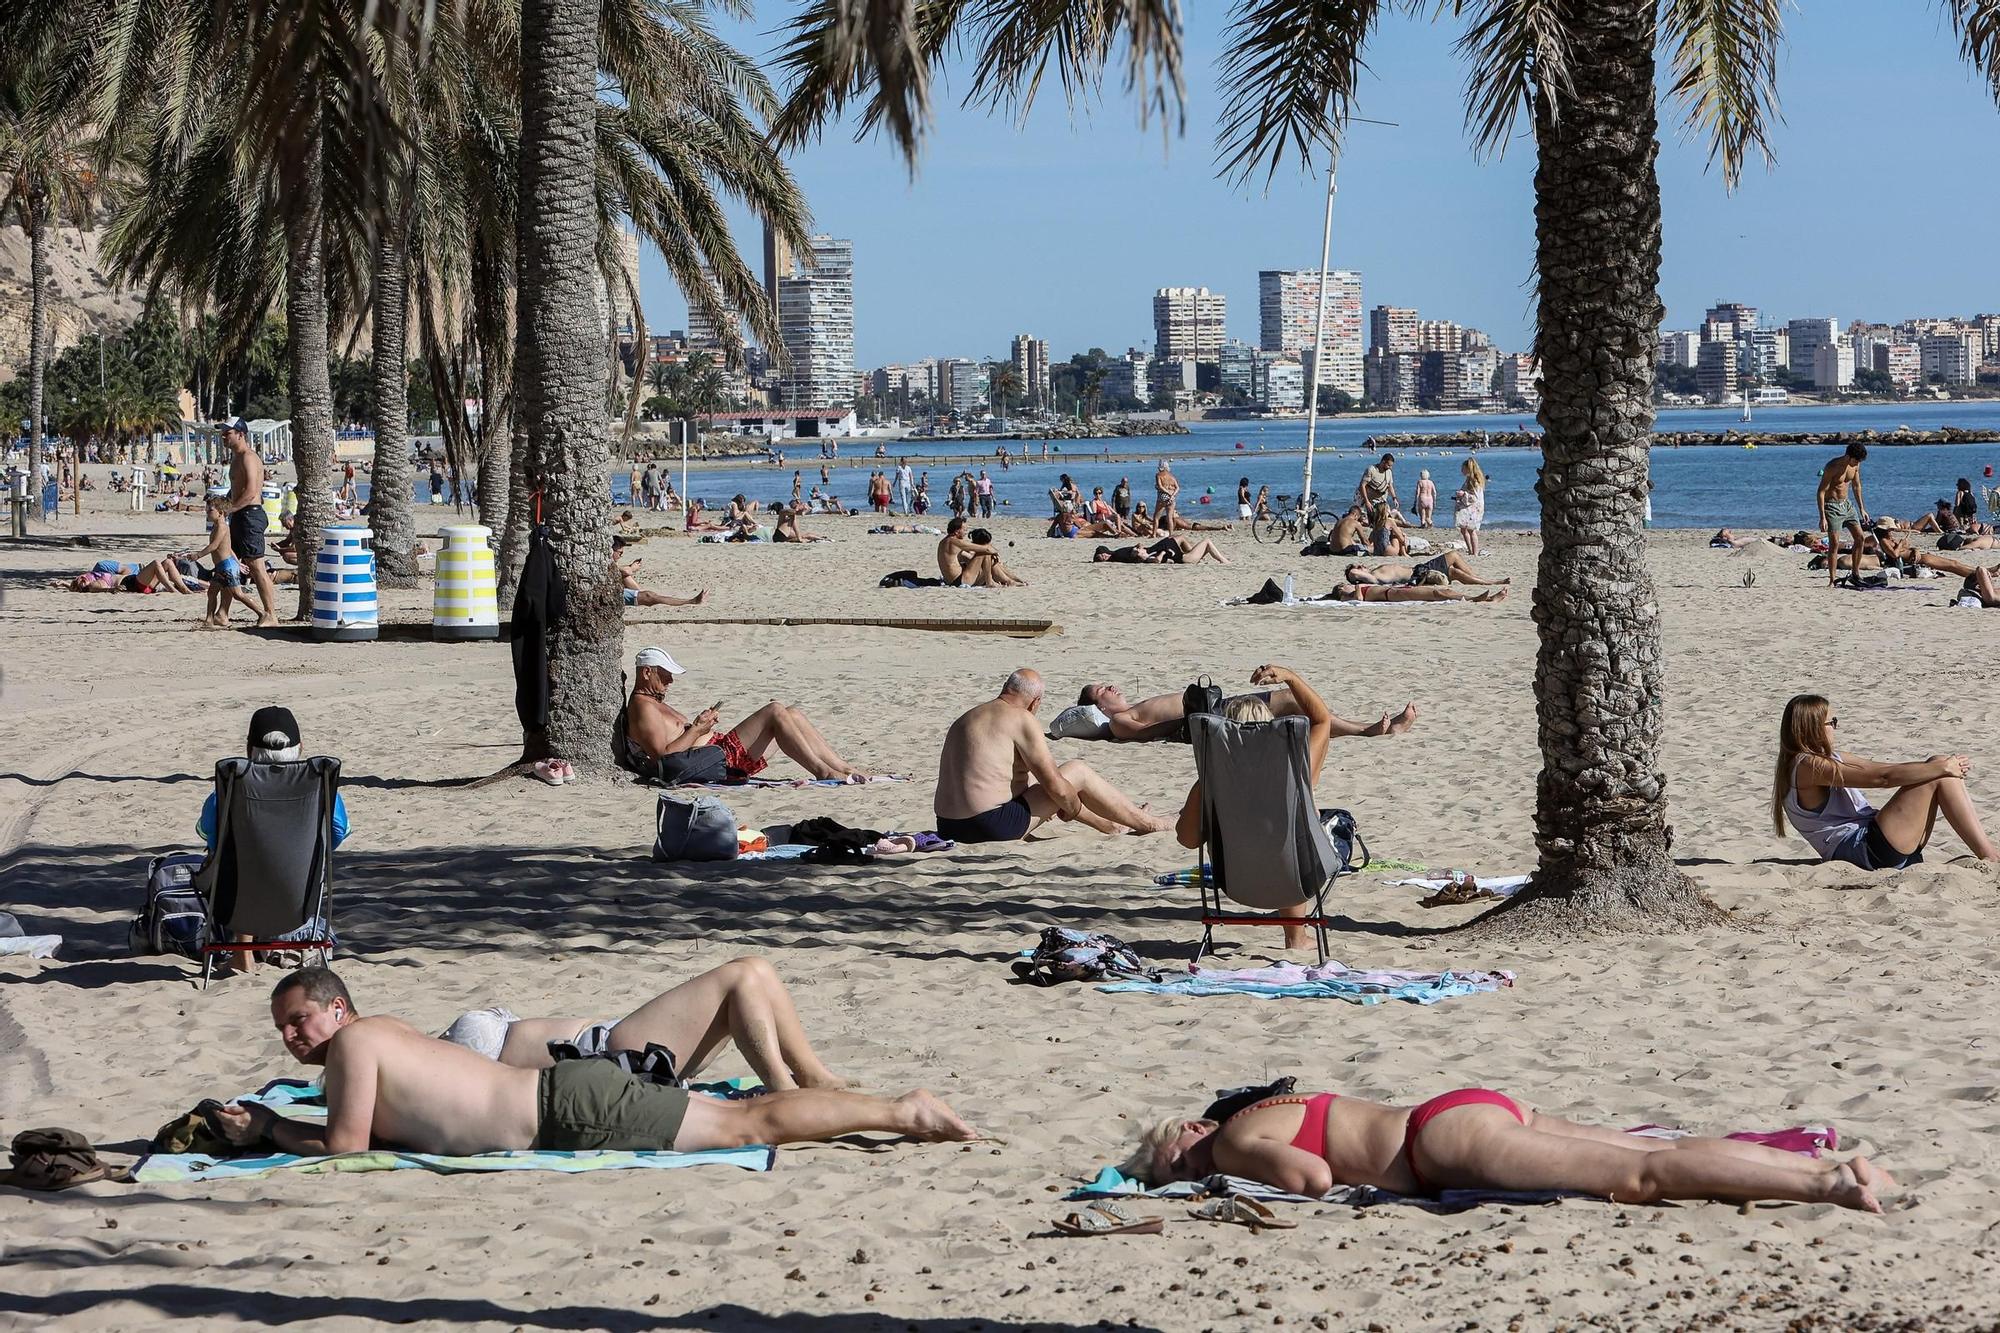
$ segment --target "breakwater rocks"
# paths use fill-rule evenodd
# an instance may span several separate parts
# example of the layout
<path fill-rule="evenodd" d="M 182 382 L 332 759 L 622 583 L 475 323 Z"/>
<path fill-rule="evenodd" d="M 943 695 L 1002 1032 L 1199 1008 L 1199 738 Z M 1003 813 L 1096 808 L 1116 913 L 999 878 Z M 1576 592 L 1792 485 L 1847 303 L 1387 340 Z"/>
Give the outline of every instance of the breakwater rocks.
<path fill-rule="evenodd" d="M 1656 432 L 1651 439 L 1655 448 L 1706 446 L 1808 446 L 1840 448 L 1857 441 L 1872 447 L 1979 443 L 2000 441 L 2000 431 L 1991 428 L 1976 429 L 1945 427 L 1934 430 L 1795 431 L 1791 432 L 1741 431 L 1702 432 L 1686 431 Z M 1361 447 L 1369 451 L 1450 447 L 1478 448 L 1540 447 L 1541 434 L 1527 431 L 1460 431 L 1444 432 L 1402 432 L 1371 435 Z"/>
<path fill-rule="evenodd" d="M 1045 430 L 1013 433 L 1009 438 L 1064 440 L 1179 435 L 1190 434 L 1188 428 L 1178 420 L 1140 419 L 1087 422 L 1068 420 L 1053 424 Z"/>

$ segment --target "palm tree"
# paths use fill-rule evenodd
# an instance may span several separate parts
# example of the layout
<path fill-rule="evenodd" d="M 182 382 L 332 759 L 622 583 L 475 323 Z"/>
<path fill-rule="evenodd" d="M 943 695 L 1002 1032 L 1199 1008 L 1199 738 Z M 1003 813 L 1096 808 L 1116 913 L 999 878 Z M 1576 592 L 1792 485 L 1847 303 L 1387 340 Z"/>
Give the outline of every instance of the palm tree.
<path fill-rule="evenodd" d="M 1018 394 L 1021 388 L 1021 380 L 1017 371 L 1009 363 L 996 363 L 989 369 L 989 389 L 993 403 L 993 413 L 996 418 L 1005 419 L 1006 404 L 1011 397 Z"/>
<path fill-rule="evenodd" d="M 68 85 L 55 77 L 48 49 L 33 53 L 13 53 L 0 66 L 0 217 L 11 212 L 28 239 L 30 251 L 29 436 L 29 474 L 39 479 L 43 448 L 45 378 L 50 355 L 47 321 L 48 251 L 52 228 L 66 223 L 82 230 L 90 225 L 98 179 L 91 160 L 92 146 L 82 133 L 75 98 Z"/>
<path fill-rule="evenodd" d="M 1543 370 L 1542 549 L 1533 609 L 1540 640 L 1536 677 L 1542 769 L 1537 788 L 1538 871 L 1531 889 L 1508 904 L 1516 918 L 1616 926 L 1640 919 L 1700 921 L 1713 913 L 1672 859 L 1660 749 L 1663 687 L 1658 608 L 1644 558 L 1653 339 L 1659 320 L 1660 193 L 1657 178 L 1656 46 L 1670 52 L 1669 94 L 1709 142 L 1732 186 L 1750 150 L 1768 153 L 1782 0 L 1727 6 L 1676 0 L 1447 0 L 1438 7 L 1470 22 L 1460 44 L 1473 60 L 1467 118 L 1483 148 L 1503 148 L 1525 108 L 1537 147 L 1537 351 Z M 1115 43 L 1124 43 L 1127 79 L 1149 109 L 1179 109 L 1179 15 L 1176 0 L 1028 0 L 916 10 L 898 0 L 816 0 L 796 19 L 784 59 L 795 75 L 792 99 L 778 124 L 788 144 L 813 135 L 846 103 L 861 101 L 865 126 L 886 129 L 912 166 L 928 118 L 932 68 L 961 44 L 976 52 L 970 102 L 1026 107 L 1051 63 L 1065 89 L 1094 88 Z M 1363 67 L 1363 47 L 1385 5 L 1375 0 L 1237 0 L 1222 83 L 1235 90 L 1221 117 L 1224 170 L 1243 178 L 1337 150 Z M 1964 53 L 2000 92 L 2000 15 L 1989 0 L 1945 0 Z"/>

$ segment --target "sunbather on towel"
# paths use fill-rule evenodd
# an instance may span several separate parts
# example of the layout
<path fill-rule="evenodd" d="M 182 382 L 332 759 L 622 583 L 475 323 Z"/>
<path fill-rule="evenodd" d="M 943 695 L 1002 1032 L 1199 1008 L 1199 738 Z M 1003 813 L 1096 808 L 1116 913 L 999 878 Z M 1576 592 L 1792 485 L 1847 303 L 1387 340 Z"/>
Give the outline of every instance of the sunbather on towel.
<path fill-rule="evenodd" d="M 1018 841 L 1050 817 L 1076 821 L 1105 833 L 1153 833 L 1171 827 L 1171 822 L 1136 804 L 1079 760 L 1056 765 L 1035 715 L 1045 691 L 1040 675 L 1023 667 L 1010 674 L 997 697 L 965 712 L 951 726 L 941 751 L 934 802 L 938 833 L 961 843 Z"/>
<path fill-rule="evenodd" d="M 1464 601 L 1478 603 L 1502 601 L 1508 594 L 1508 587 L 1497 587 L 1477 595 L 1467 595 L 1447 586 L 1424 586 L 1336 583 L 1326 596 L 1314 600 L 1353 602 L 1449 602 Z"/>
<path fill-rule="evenodd" d="M 1343 572 L 1348 583 L 1383 585 L 1457 583 L 1475 586 L 1506 586 L 1511 584 L 1511 578 L 1487 579 L 1480 577 L 1467 559 L 1454 551 L 1448 551 L 1417 563 L 1389 562 L 1373 566 L 1357 563 L 1348 564 Z"/>
<path fill-rule="evenodd" d="M 1118 686 L 1107 682 L 1096 682 L 1083 687 L 1076 702 L 1082 706 L 1096 706 L 1109 720 L 1112 738 L 1127 741 L 1151 741 L 1177 734 L 1185 719 L 1185 699 L 1182 693 L 1157 695 L 1135 703 L 1128 701 Z M 1376 722 L 1363 724 L 1329 713 L 1331 738 L 1394 736 L 1410 729 L 1418 717 L 1414 703 L 1409 703 L 1396 714 L 1384 713 Z M 1280 687 L 1254 695 L 1266 703 L 1275 717 L 1303 714 L 1303 710 L 1288 688 Z"/>
<path fill-rule="evenodd" d="M 239 1147 L 268 1143 L 283 1152 L 312 1156 L 360 1151 L 376 1146 L 445 1154 L 473 1154 L 498 1151 L 697 1150 L 824 1140 L 851 1133 L 878 1131 L 928 1141 L 968 1141 L 977 1133 L 929 1091 L 914 1091 L 892 1100 L 827 1089 L 795 1089 L 732 1102 L 650 1082 L 599 1059 L 567 1060 L 538 1071 L 500 1063 L 419 1032 L 393 1016 L 360 1017 L 341 978 L 326 968 L 305 968 L 286 976 L 271 996 L 272 1019 L 288 1051 L 302 1063 L 322 1065 L 328 1114 L 325 1126 L 286 1119 L 258 1103 L 229 1104 L 219 1113 L 224 1134 Z"/>
<path fill-rule="evenodd" d="M 804 1034 L 790 995 L 769 960 L 748 955 L 722 964 L 647 1001 L 622 1019 L 595 1021 L 555 1018 L 522 1018 L 501 1006 L 464 1013 L 443 1032 L 442 1039 L 512 1066 L 539 1070 L 554 1063 L 549 1042 L 571 1043 L 586 1055 L 662 1046 L 673 1052 L 678 1073 L 689 1078 L 697 1074 L 732 1041 L 766 1088 L 779 1091 L 800 1087 L 839 1089 L 847 1085 L 822 1064 Z"/>
<path fill-rule="evenodd" d="M 1708 1138 L 1652 1139 L 1558 1119 L 1489 1089 L 1460 1089 L 1411 1107 L 1387 1105 L 1332 1093 L 1280 1096 L 1255 1103 L 1222 1121 L 1171 1119 L 1145 1132 L 1123 1173 L 1153 1184 L 1200 1179 L 1219 1172 L 1247 1177 L 1292 1193 L 1318 1197 L 1337 1185 L 1371 1186 L 1406 1195 L 1433 1197 L 1452 1189 L 1576 1192 L 1631 1205 L 1683 1200 L 1827 1202 L 1855 1210 L 1882 1212 L 1876 1191 L 1896 1188 L 1894 1178 L 1862 1157 L 1823 1161 L 1759 1144 Z"/>
<path fill-rule="evenodd" d="M 1920 763 L 1877 763 L 1836 749 L 1838 721 L 1824 696 L 1803 693 L 1789 700 L 1783 713 L 1772 801 L 1773 825 L 1782 838 L 1787 821 L 1824 859 L 1847 862 L 1865 870 L 1900 869 L 1919 862 L 1940 813 L 1976 858 L 2000 862 L 2000 851 L 1986 834 L 1964 784 L 1970 766 L 1966 755 L 1935 755 Z M 1860 793 L 1867 788 L 1893 788 L 1896 792 L 1878 811 Z"/>
<path fill-rule="evenodd" d="M 773 699 L 724 732 L 716 730 L 720 704 L 709 706 L 690 719 L 668 704 L 665 692 L 685 669 L 662 648 L 653 647 L 642 650 L 635 659 L 635 680 L 627 714 L 627 740 L 647 761 L 710 744 L 722 748 L 730 782 L 741 782 L 762 772 L 767 766 L 766 752 L 774 745 L 818 779 L 867 777 L 840 757 L 802 711 Z"/>
<path fill-rule="evenodd" d="M 1269 664 L 1258 667 L 1251 675 L 1252 684 L 1283 687 L 1308 723 L 1309 789 L 1318 782 L 1332 732 L 1332 715 L 1316 691 L 1289 667 Z M 1198 850 L 1202 844 L 1201 806 L 1202 790 L 1199 779 L 1190 788 L 1176 823 L 1176 837 L 1182 846 Z M 1259 695 L 1233 697 L 1224 704 L 1223 715 L 1231 721 L 1245 723 L 1274 721 L 1273 707 Z M 1314 937 L 1302 926 L 1284 926 L 1284 947 L 1288 949 L 1309 947 Z M 1303 898 L 1298 904 L 1281 910 L 1276 914 L 1283 917 L 1305 917 L 1310 904 Z"/>

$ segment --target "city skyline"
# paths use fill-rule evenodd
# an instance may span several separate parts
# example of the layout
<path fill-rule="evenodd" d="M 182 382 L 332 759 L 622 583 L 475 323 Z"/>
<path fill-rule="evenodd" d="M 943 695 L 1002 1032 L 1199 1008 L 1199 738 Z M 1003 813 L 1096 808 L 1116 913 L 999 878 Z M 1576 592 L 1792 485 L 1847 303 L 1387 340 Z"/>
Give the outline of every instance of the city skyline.
<path fill-rule="evenodd" d="M 1229 297 L 1228 336 L 1257 342 L 1256 279 L 1260 270 L 1317 267 L 1324 179 L 1283 172 L 1266 195 L 1214 180 L 1211 159 L 1221 12 L 1188 13 L 1189 132 L 1168 143 L 1114 89 L 1070 124 L 1059 98 L 1042 102 L 1018 131 L 1009 117 L 956 108 L 965 80 L 956 72 L 939 95 L 939 125 L 913 181 L 887 145 L 837 126 L 793 161 L 821 230 L 855 241 L 857 354 L 863 366 L 948 354 L 1003 358 L 1014 333 L 1032 327 L 1056 349 L 1150 347 L 1150 296 L 1160 287 L 1203 286 Z M 1733 197 L 1663 110 L 1660 168 L 1665 199 L 1664 328 L 1694 327 L 1719 292 L 1734 291 L 1772 310 L 1858 312 L 1889 321 L 1965 303 L 1962 252 L 1943 247 L 1882 246 L 1857 253 L 1847 227 L 1801 227 L 1804 216 L 1844 217 L 1863 202 L 1851 193 L 1857 159 L 1885 164 L 1885 191 L 1900 181 L 1950 181 L 1949 208 L 1973 219 L 2000 208 L 2000 117 L 1939 26 L 1850 1 L 1822 6 L 1791 23 L 1776 171 L 1752 168 Z M 1462 130 L 1462 67 L 1451 53 L 1452 27 L 1385 18 L 1358 111 L 1400 123 L 1397 128 L 1356 125 L 1344 154 L 1332 264 L 1369 275 L 1368 302 L 1433 309 L 1490 332 L 1500 347 L 1526 349 L 1533 317 L 1531 144 L 1497 162 L 1475 161 Z M 641 265 L 649 323 L 681 327 L 685 305 L 650 251 Z M 726 35 L 761 60 L 788 8 L 765 6 L 756 24 L 724 23 Z M 762 251 L 760 229 L 740 217 L 737 241 L 754 267 Z M 967 299 L 938 300 L 941 273 L 958 274 Z M 1894 114 L 1856 115 L 1857 91 Z M 2000 306 L 1999 289 L 1972 304 Z"/>

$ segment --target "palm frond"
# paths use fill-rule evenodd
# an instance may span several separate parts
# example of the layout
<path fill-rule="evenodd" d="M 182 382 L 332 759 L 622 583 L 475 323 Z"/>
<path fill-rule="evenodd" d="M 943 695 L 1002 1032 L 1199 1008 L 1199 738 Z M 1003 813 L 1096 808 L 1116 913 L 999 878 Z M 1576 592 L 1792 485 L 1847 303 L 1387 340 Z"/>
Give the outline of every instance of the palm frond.
<path fill-rule="evenodd" d="M 1540 104 L 1551 117 L 1558 117 L 1572 86 L 1568 42 L 1559 0 L 1447 0 L 1450 10 L 1458 16 L 1473 15 L 1456 46 L 1468 62 L 1466 125 L 1480 153 L 1499 156 L 1512 137 L 1519 113 Z"/>
<path fill-rule="evenodd" d="M 1753 148 L 1769 162 L 1774 159 L 1767 132 L 1780 121 L 1776 88 L 1777 58 L 1782 45 L 1784 0 L 1662 0 L 1661 36 L 1668 48 L 1672 79 L 1667 96 L 1684 107 L 1683 130 L 1709 140 L 1711 165 L 1720 160 L 1726 184 L 1732 188 L 1740 181 L 1745 158 Z"/>
<path fill-rule="evenodd" d="M 1960 38 L 1962 56 L 1985 78 L 1996 103 L 2000 105 L 2000 0 L 1945 0 L 1947 12 L 1955 32 Z"/>
<path fill-rule="evenodd" d="M 1366 42 L 1392 0 L 1240 0 L 1229 29 L 1229 43 L 1222 62 L 1222 83 L 1233 90 L 1221 114 L 1218 141 L 1220 174 L 1245 183 L 1262 174 L 1267 184 L 1288 159 L 1309 166 L 1317 150 L 1336 153 L 1366 67 L 1363 57 Z"/>

